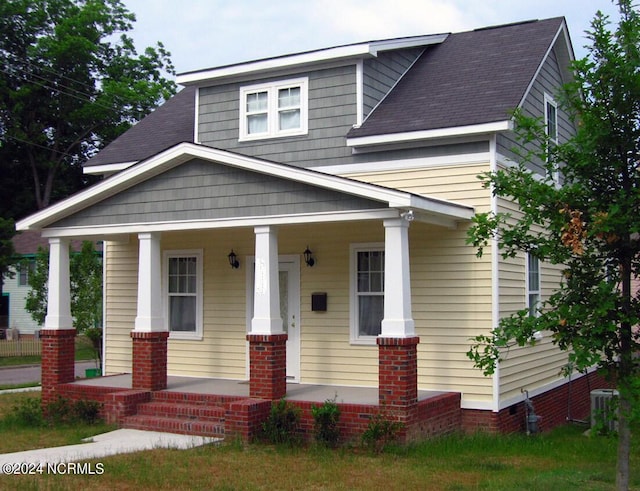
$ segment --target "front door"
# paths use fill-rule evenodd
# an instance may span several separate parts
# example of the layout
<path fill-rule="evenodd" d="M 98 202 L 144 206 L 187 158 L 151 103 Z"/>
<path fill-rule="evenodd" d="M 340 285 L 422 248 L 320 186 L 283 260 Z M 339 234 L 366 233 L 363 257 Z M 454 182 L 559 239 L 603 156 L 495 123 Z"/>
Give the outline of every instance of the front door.
<path fill-rule="evenodd" d="M 280 312 L 283 322 L 283 331 L 288 334 L 286 358 L 287 363 L 286 374 L 288 381 L 299 381 L 300 375 L 300 263 L 299 256 L 286 256 L 279 256 L 279 280 L 280 302 Z M 248 282 L 247 297 L 248 301 L 247 332 L 250 332 L 251 320 L 253 316 L 253 296 L 255 277 L 252 273 Z M 247 377 L 249 377 L 249 359 L 247 342 Z M 249 264 L 254 265 L 254 258 L 250 258 Z M 250 271 L 254 273 L 254 267 L 250 267 Z"/>

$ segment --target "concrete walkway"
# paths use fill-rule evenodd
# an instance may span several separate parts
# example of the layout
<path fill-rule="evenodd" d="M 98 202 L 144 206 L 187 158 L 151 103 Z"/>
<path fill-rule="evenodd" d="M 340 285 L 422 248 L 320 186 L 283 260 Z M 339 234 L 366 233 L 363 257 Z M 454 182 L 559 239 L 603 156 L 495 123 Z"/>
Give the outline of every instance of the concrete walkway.
<path fill-rule="evenodd" d="M 221 439 L 217 438 L 184 435 L 129 429 L 120 429 L 107 433 L 101 434 L 89 439 L 87 443 L 57 447 L 32 450 L 13 453 L 0 454 L 0 473 L 6 473 L 11 472 L 7 464 L 39 464 L 68 463 L 91 459 L 97 459 L 112 455 L 162 448 L 187 449 L 221 441 Z"/>

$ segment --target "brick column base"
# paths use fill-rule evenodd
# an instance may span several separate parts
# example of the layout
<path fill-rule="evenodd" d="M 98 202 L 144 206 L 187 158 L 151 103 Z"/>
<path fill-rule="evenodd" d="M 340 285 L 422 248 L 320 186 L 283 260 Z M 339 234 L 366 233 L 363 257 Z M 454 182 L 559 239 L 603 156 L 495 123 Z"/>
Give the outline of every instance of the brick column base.
<path fill-rule="evenodd" d="M 286 348 L 287 334 L 264 335 L 260 334 L 248 334 L 247 339 L 250 344 L 249 352 L 250 360 L 250 397 L 272 400 L 279 399 L 286 395 Z"/>
<path fill-rule="evenodd" d="M 132 331 L 131 335 L 133 343 L 132 360 L 132 389 L 147 390 L 162 390 L 167 388 L 167 340 L 169 336 L 169 332 L 142 332 Z"/>
<path fill-rule="evenodd" d="M 420 337 L 396 338 L 380 338 L 376 339 L 379 347 L 379 404 L 385 406 L 390 409 L 411 407 L 417 403 L 417 346 Z"/>
<path fill-rule="evenodd" d="M 76 329 L 44 329 L 40 331 L 40 336 L 42 344 L 42 370 L 41 374 L 42 398 L 42 404 L 44 408 L 55 399 L 57 385 L 74 381 L 75 377 L 75 341 Z"/>

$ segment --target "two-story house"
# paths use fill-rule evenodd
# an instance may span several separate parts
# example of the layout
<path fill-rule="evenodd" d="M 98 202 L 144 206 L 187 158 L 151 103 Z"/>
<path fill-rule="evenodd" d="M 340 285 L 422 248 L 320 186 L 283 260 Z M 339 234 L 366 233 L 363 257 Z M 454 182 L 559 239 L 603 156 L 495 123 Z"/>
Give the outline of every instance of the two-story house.
<path fill-rule="evenodd" d="M 515 158 L 512 111 L 517 108 L 545 120 L 552 137 L 563 142 L 573 133 L 572 124 L 557 103 L 558 90 L 571 79 L 572 47 L 563 17 L 461 32 L 372 41 L 179 74 L 182 91 L 87 162 L 85 172 L 106 176 L 100 183 L 19 222 L 20 230 L 37 229 L 49 238 L 52 285 L 44 336 L 51 351 L 43 359 L 43 395 L 45 402 L 58 393 L 89 395 L 105 402 L 107 417 L 131 425 L 139 408 L 160 400 L 159 394 L 182 389 L 181 401 L 214 403 L 214 399 L 194 396 L 196 389 L 220 396 L 215 403 L 226 404 L 226 430 L 250 436 L 269 401 L 286 396 L 306 408 L 316 390 L 343 405 L 345 431 L 355 434 L 377 410 L 404 421 L 409 435 L 442 433 L 462 427 L 516 430 L 524 427 L 523 390 L 528 391 L 547 427 L 587 411 L 588 388 L 596 387 L 596 374 L 561 376 L 567 357 L 545 336 L 534 348 L 512 348 L 492 377 L 485 377 L 466 356 L 473 336 L 491 331 L 500 318 L 544 299 L 559 282 L 559 270 L 524 254 L 513 260 L 502 259 L 495 243 L 480 259 L 464 239 L 474 212 L 511 209 L 513 204 L 493 197 L 476 176 L 508 165 Z M 104 239 L 105 277 L 105 343 L 103 379 L 74 383 L 67 353 L 74 332 L 69 313 L 66 244 L 72 238 Z M 155 413 L 157 423 L 167 416 Z"/>

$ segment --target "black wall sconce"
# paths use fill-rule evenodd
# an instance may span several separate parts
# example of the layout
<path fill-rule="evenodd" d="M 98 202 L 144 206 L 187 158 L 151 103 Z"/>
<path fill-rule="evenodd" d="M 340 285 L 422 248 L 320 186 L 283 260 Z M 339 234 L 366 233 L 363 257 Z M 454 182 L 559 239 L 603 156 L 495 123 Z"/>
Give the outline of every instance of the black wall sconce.
<path fill-rule="evenodd" d="M 314 266 L 315 262 L 315 260 L 312 256 L 312 250 L 311 252 L 308 246 L 307 247 L 303 253 L 305 262 L 308 267 L 310 267 Z"/>
<path fill-rule="evenodd" d="M 232 268 L 235 269 L 239 268 L 240 264 L 238 260 L 237 261 L 237 256 L 232 249 L 228 256 L 229 263 Z"/>

